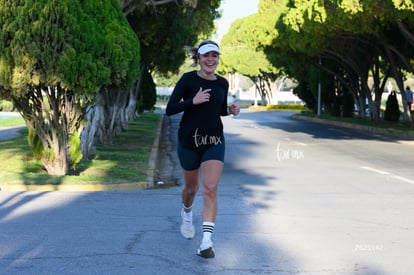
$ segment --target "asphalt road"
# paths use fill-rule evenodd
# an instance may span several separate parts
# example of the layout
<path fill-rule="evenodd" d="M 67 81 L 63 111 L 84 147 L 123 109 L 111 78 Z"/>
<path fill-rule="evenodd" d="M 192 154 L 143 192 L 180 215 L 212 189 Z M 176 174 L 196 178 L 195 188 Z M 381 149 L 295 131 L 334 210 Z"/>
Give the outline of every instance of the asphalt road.
<path fill-rule="evenodd" d="M 24 128 L 26 126 L 18 126 L 14 127 L 0 127 L 0 141 L 2 140 L 6 140 L 18 137 L 20 136 L 19 130 Z M 5 118 L 12 117 L 16 117 L 20 116 L 20 114 L 16 112 L 0 112 L 0 119 Z"/>
<path fill-rule="evenodd" d="M 14 127 L 1 127 L 0 130 L 0 141 L 3 140 L 7 140 L 19 137 L 20 135 L 19 130 L 20 130 L 26 127 L 27 126 L 18 126 Z"/>
<path fill-rule="evenodd" d="M 225 167 L 219 189 L 219 212 L 213 238 L 217 258 L 205 260 L 195 255 L 201 236 L 200 229 L 193 240 L 185 240 L 179 234 L 180 186 L 154 190 L 94 192 L 0 192 L 0 274 L 411 274 L 414 255 L 414 171 L 413 162 L 414 142 L 400 141 L 339 128 L 290 119 L 291 113 L 245 112 L 236 118 L 224 117 L 227 147 Z M 195 202 L 195 223 L 197 230 L 201 228 L 201 192 Z M 174 141 L 179 116 L 170 118 L 170 140 Z M 179 166 L 174 166 L 174 174 L 182 181 Z"/>

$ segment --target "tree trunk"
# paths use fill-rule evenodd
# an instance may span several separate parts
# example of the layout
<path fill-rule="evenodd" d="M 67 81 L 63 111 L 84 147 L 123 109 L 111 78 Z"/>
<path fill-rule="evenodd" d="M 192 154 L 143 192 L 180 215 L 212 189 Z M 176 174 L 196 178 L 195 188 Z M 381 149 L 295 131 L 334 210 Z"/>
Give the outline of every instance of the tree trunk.
<path fill-rule="evenodd" d="M 408 126 L 412 127 L 413 126 L 413 122 L 410 110 L 408 107 L 408 104 L 406 99 L 404 86 L 402 77 L 398 77 L 396 79 L 397 86 L 401 92 L 400 94 L 401 96 L 403 108 L 403 116 L 407 125 Z M 402 76 L 402 74 L 400 75 Z"/>
<path fill-rule="evenodd" d="M 130 89 L 129 94 L 127 105 L 124 112 L 125 121 L 130 122 L 136 119 L 137 117 L 136 107 L 137 105 L 137 97 L 136 97 L 133 89 Z"/>
<path fill-rule="evenodd" d="M 110 87 L 104 87 L 97 95 L 97 100 L 95 105 L 89 109 L 87 114 L 88 124 L 84 131 L 86 133 L 82 133 L 82 151 L 86 157 L 89 157 L 90 153 L 89 151 L 98 143 L 105 145 L 109 145 L 113 144 L 113 140 L 117 133 L 118 133 L 125 129 L 126 122 L 121 119 L 126 118 L 122 114 L 124 111 L 128 94 L 122 91 L 118 88 Z"/>
<path fill-rule="evenodd" d="M 138 99 L 143 80 L 143 73 L 146 69 L 147 71 L 147 66 L 144 64 L 142 64 L 140 69 L 140 73 L 135 85 L 134 89 L 130 89 L 129 94 L 129 98 L 127 107 L 125 109 L 125 118 L 126 116 L 128 122 L 134 120 L 137 116 L 137 107 Z"/>
<path fill-rule="evenodd" d="M 117 134 L 127 127 L 128 123 L 128 118 L 125 114 L 125 107 L 127 104 L 128 94 L 122 91 L 118 88 L 104 87 L 96 96 L 96 104 L 87 108 L 85 116 L 87 121 L 87 124 L 82 133 L 81 138 L 81 148 L 84 159 L 89 159 L 91 151 L 95 150 L 96 144 L 111 145 L 113 144 L 113 139 Z"/>
<path fill-rule="evenodd" d="M 395 64 L 397 63 L 392 52 L 389 47 L 384 47 L 385 49 L 385 53 L 387 54 L 389 62 L 390 62 L 390 67 L 391 75 L 395 80 L 399 89 L 400 88 L 403 107 L 403 113 L 404 119 L 407 125 L 407 126 L 412 127 L 413 123 L 410 110 L 408 110 L 408 106 L 404 92 L 403 75 L 401 71 L 397 65 Z"/>
<path fill-rule="evenodd" d="M 414 47 L 414 35 L 407 26 L 403 23 L 401 19 L 397 19 L 396 21 L 398 28 L 399 29 L 401 33 L 409 44 L 413 47 Z"/>
<path fill-rule="evenodd" d="M 81 127 L 82 113 L 79 102 L 74 93 L 65 90 L 57 86 L 53 87 L 35 88 L 29 93 L 24 96 L 13 98 L 13 102 L 22 115 L 29 129 L 34 134 L 29 141 L 31 144 L 35 157 L 39 159 L 49 175 L 65 175 L 77 160 L 72 159 L 70 154 L 71 146 L 68 139 L 72 135 L 76 135 Z"/>
<path fill-rule="evenodd" d="M 90 153 L 95 150 L 96 142 L 96 138 L 98 130 L 104 125 L 104 112 L 102 104 L 102 96 L 99 92 L 96 97 L 96 104 L 92 106 L 88 106 L 85 113 L 85 118 L 87 123 L 81 134 L 81 149 L 84 159 L 90 159 Z"/>
<path fill-rule="evenodd" d="M 52 145 L 48 144 L 49 148 L 54 148 L 52 149 L 53 155 L 53 160 L 46 157 L 41 157 L 41 162 L 49 175 L 66 175 L 69 170 L 69 158 L 68 153 L 65 149 L 67 146 L 67 138 L 62 139 L 59 143 L 58 133 L 55 129 L 51 129 L 52 135 L 51 133 L 52 139 Z"/>

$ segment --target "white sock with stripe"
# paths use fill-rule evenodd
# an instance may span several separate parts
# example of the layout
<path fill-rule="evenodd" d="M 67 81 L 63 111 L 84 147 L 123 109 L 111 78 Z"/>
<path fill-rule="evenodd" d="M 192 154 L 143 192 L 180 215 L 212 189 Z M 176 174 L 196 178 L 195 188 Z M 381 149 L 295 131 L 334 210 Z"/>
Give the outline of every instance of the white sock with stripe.
<path fill-rule="evenodd" d="M 212 243 L 211 238 L 214 230 L 215 224 L 216 223 L 210 222 L 203 222 L 203 227 L 202 225 L 203 233 L 203 238 L 200 247 L 201 251 L 202 250 L 206 249 L 212 246 Z"/>

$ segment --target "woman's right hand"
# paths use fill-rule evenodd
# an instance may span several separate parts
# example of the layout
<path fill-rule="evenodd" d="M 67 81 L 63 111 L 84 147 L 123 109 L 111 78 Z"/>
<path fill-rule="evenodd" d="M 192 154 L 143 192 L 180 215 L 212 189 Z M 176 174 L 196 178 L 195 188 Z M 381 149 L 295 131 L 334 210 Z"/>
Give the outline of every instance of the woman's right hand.
<path fill-rule="evenodd" d="M 194 96 L 192 101 L 194 105 L 198 105 L 209 101 L 210 97 L 210 95 L 211 89 L 208 89 L 202 90 L 202 87 L 200 87 L 200 88 L 196 95 Z"/>

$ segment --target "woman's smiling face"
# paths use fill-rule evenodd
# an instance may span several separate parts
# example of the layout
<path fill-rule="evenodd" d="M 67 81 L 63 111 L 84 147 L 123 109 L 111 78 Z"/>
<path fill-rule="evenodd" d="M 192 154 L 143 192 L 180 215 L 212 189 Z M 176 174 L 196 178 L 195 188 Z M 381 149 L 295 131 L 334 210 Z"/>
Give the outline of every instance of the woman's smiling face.
<path fill-rule="evenodd" d="M 204 54 L 200 54 L 199 57 L 199 62 L 201 69 L 202 70 L 207 74 L 209 74 L 214 73 L 218 65 L 219 59 L 219 55 L 217 52 L 211 51 Z"/>

